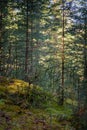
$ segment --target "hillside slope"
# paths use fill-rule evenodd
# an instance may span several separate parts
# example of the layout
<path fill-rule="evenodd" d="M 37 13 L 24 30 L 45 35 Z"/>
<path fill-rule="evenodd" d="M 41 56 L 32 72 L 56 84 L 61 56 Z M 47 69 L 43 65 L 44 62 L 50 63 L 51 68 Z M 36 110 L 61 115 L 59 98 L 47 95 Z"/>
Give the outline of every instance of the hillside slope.
<path fill-rule="evenodd" d="M 11 79 L 4 77 L 0 77 L 0 130 L 66 130 L 64 129 L 69 130 L 71 129 L 71 118 L 72 111 L 63 106 L 58 106 L 56 100 L 51 93 L 47 92 L 44 91 L 41 87 L 31 84 L 30 87 L 28 83 L 21 80 L 15 79 Z"/>

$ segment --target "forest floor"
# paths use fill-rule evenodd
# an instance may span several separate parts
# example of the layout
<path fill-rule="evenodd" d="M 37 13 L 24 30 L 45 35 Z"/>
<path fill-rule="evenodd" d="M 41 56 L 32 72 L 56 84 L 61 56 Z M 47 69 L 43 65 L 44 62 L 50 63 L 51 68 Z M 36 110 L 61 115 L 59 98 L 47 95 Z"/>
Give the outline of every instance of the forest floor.
<path fill-rule="evenodd" d="M 0 77 L 0 130 L 72 130 L 70 129 L 74 130 L 71 125 L 72 116 L 72 112 L 71 108 L 67 107 L 66 105 L 62 106 L 58 106 L 58 105 L 55 98 L 53 98 L 53 95 L 49 93 L 46 92 L 38 86 L 36 86 L 32 85 L 28 87 L 28 83 L 25 82 L 21 80 L 15 79 L 11 79 L 3 77 Z"/>

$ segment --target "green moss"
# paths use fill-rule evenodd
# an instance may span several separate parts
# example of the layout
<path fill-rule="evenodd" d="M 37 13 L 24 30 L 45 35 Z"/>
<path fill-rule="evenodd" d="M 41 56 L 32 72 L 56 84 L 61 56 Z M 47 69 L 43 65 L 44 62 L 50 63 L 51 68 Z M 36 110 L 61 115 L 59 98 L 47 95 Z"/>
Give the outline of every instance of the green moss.
<path fill-rule="evenodd" d="M 76 100 L 68 99 L 67 98 L 66 103 L 74 106 L 77 106 L 77 101 Z"/>
<path fill-rule="evenodd" d="M 54 99 L 52 94 L 43 90 L 41 87 L 31 84 L 30 87 L 28 83 L 21 80 L 15 79 L 11 79 L 5 78 L 1 80 L 0 85 L 0 94 L 1 98 L 0 103 L 0 110 L 1 110 L 5 112 L 5 114 L 9 115 L 10 118 L 11 116 L 11 126 L 12 130 L 25 130 L 23 129 L 29 130 L 36 129 L 37 125 L 37 124 L 33 123 L 37 120 L 43 120 L 43 118 L 46 122 L 46 126 L 51 130 L 57 130 L 55 129 L 64 130 L 66 129 L 62 127 L 62 125 L 63 121 L 65 124 L 67 129 L 67 130 L 70 130 L 67 128 L 68 122 L 67 119 L 71 118 L 72 113 L 71 109 L 66 106 L 67 105 L 61 106 L 60 107 L 57 103 L 56 98 Z M 6 129 L 7 125 L 5 120 L 2 116 L 1 118 L 3 120 L 4 120 L 2 125 L 0 129 L 2 130 Z M 43 125 L 39 121 L 38 126 L 38 130 L 42 130 Z M 67 122 L 65 123 L 66 120 Z M 6 79 L 6 83 L 5 81 Z"/>

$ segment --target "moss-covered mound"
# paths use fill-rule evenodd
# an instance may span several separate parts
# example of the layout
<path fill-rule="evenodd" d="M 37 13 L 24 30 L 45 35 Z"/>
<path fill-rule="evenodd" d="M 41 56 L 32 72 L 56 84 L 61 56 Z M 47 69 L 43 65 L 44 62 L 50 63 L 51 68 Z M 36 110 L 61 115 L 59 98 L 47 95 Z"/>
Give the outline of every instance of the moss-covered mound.
<path fill-rule="evenodd" d="M 4 100 L 5 102 L 12 103 L 16 105 L 20 105 L 22 107 L 28 107 L 32 106 L 36 107 L 40 107 L 40 108 L 45 106 L 46 104 L 47 103 L 51 101 L 50 99 L 52 99 L 52 95 L 49 93 L 44 91 L 41 87 L 33 85 L 34 84 L 28 85 L 30 84 L 21 80 L 15 79 L 11 79 L 4 77 L 0 77 L 0 97 L 1 101 Z"/>
<path fill-rule="evenodd" d="M 71 129 L 70 123 L 71 115 L 71 110 L 66 108 L 65 106 L 58 106 L 58 105 L 52 94 L 43 90 L 41 87 L 33 85 L 34 84 L 29 85 L 28 83 L 21 80 L 16 79 L 12 79 L 4 77 L 0 77 L 0 130 L 66 130 L 64 129 L 69 130 Z"/>

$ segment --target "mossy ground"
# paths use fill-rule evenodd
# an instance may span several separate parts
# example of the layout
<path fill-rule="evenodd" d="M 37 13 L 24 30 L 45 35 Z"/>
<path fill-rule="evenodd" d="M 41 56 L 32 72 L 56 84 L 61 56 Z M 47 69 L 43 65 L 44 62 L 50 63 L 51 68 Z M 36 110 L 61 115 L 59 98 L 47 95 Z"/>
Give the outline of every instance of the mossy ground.
<path fill-rule="evenodd" d="M 51 94 L 46 92 L 41 88 L 37 86 L 34 85 L 28 86 L 28 83 L 25 82 L 17 79 L 13 79 L 3 78 L 3 76 L 0 80 L 0 130 L 70 130 L 71 128 L 70 122 L 72 113 L 71 109 L 66 107 L 65 105 L 63 106 L 58 106 L 58 105 L 55 100 L 52 99 L 52 95 Z M 28 94 L 27 92 L 28 90 Z"/>

